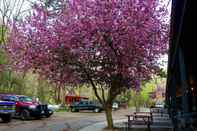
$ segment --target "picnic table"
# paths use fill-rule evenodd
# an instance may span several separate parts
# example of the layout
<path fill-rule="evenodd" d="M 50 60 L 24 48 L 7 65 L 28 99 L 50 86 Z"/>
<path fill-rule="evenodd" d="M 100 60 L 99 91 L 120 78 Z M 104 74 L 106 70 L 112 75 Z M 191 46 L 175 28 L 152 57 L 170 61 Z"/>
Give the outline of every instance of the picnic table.
<path fill-rule="evenodd" d="M 147 125 L 147 127 L 150 131 L 150 126 L 153 122 L 153 117 L 151 112 L 134 112 L 134 113 L 130 115 L 126 115 L 127 119 L 128 117 L 128 123 L 127 121 L 128 125 L 128 128 L 132 128 L 133 125 Z"/>
<path fill-rule="evenodd" d="M 163 108 L 150 108 L 150 112 L 160 114 L 162 118 L 163 114 L 164 116 L 165 110 L 164 108 Z"/>

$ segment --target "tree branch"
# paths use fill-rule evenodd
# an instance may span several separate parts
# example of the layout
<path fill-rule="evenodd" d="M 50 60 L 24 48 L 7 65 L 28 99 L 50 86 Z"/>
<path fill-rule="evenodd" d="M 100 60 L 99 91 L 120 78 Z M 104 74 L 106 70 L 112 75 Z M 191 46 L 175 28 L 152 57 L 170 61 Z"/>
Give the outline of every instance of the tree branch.
<path fill-rule="evenodd" d="M 112 104 L 113 101 L 120 92 L 117 92 L 116 89 L 112 88 L 110 88 L 108 95 L 107 103 L 110 104 Z"/>
<path fill-rule="evenodd" d="M 114 53 L 116 57 L 118 57 L 118 53 L 117 50 L 115 50 L 114 46 L 113 48 L 113 43 L 111 39 L 105 34 L 104 33 L 103 37 L 106 42 L 112 50 Z"/>
<path fill-rule="evenodd" d="M 83 69 L 85 74 L 86 74 L 87 78 L 90 82 L 93 88 L 95 94 L 101 104 L 104 105 L 104 103 L 100 97 L 98 93 L 97 88 L 95 84 L 90 75 L 84 67 L 82 67 L 82 66 L 81 64 L 82 69 Z"/>
<path fill-rule="evenodd" d="M 113 46 L 113 41 L 105 34 L 104 33 L 103 37 L 106 42 L 112 50 L 117 58 L 117 62 L 120 67 L 122 67 L 121 61 L 122 60 L 118 57 L 124 55 L 122 54 L 121 53 L 117 48 L 116 50 Z"/>
<path fill-rule="evenodd" d="M 106 102 L 105 95 L 105 91 L 103 87 L 101 85 L 101 89 L 102 93 L 101 91 L 102 95 L 102 97 L 104 104 Z"/>

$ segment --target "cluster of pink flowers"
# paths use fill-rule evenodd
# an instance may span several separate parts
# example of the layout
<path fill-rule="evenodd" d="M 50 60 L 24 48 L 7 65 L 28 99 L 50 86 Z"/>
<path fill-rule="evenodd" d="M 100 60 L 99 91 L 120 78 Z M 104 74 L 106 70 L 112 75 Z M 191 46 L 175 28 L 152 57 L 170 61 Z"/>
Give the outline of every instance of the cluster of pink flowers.
<path fill-rule="evenodd" d="M 34 6 L 32 15 L 28 16 L 23 22 L 14 22 L 10 35 L 7 49 L 10 57 L 12 59 L 14 67 L 25 70 L 30 69 L 36 72 L 50 80 L 57 83 L 68 84 L 74 84 L 82 82 L 87 82 L 88 77 L 90 77 L 97 83 L 101 84 L 110 85 L 112 79 L 117 76 L 121 76 L 123 86 L 132 87 L 138 87 L 141 80 L 145 80 L 150 78 L 152 74 L 158 71 L 158 62 L 157 62 L 161 55 L 167 53 L 168 43 L 168 37 L 169 25 L 164 19 L 167 15 L 166 11 L 157 0 L 65 0 L 64 7 L 60 10 L 55 12 L 47 10 L 43 5 L 36 5 Z"/>

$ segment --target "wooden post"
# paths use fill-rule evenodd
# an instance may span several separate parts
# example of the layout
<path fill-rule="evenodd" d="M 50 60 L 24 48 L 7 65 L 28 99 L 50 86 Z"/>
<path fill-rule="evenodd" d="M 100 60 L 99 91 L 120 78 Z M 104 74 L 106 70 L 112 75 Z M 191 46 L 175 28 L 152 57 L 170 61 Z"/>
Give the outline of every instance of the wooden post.
<path fill-rule="evenodd" d="M 178 130 L 177 129 L 177 125 L 178 127 L 177 123 L 178 124 L 177 119 L 175 116 L 177 115 L 177 106 L 176 101 L 177 103 L 176 96 L 176 90 L 177 84 L 176 86 L 177 82 L 176 77 L 177 73 L 176 75 L 177 72 L 173 72 L 175 73 L 170 77 L 172 77 L 170 85 L 170 99 L 169 97 L 170 101 L 170 116 L 171 116 L 174 127 L 174 131 Z"/>
<path fill-rule="evenodd" d="M 180 75 L 181 88 L 182 96 L 182 105 L 183 113 L 187 113 L 189 112 L 188 105 L 188 86 L 186 76 L 186 69 L 185 65 L 184 56 L 181 48 L 179 46 L 179 59 Z"/>

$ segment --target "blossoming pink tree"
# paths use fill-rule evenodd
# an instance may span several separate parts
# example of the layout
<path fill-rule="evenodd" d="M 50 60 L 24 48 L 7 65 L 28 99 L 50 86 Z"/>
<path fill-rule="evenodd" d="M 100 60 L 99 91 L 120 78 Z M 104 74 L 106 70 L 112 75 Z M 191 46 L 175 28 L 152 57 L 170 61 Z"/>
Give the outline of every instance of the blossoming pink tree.
<path fill-rule="evenodd" d="M 166 53 L 168 36 L 168 24 L 166 24 L 166 10 L 159 4 L 158 0 L 72 0 L 66 0 L 62 9 L 55 12 L 47 10 L 43 5 L 35 5 L 32 15 L 28 16 L 23 22 L 15 22 L 11 33 L 10 34 L 8 49 L 9 55 L 13 61 L 13 65 L 19 69 L 29 69 L 33 70 L 52 82 L 62 85 L 69 84 L 83 84 L 83 83 L 91 85 L 96 96 L 105 109 L 108 125 L 109 128 L 113 128 L 112 109 L 112 103 L 118 94 L 130 88 L 140 88 L 140 81 L 150 79 L 152 74 L 156 73 L 158 71 L 158 60 L 162 54 Z"/>

